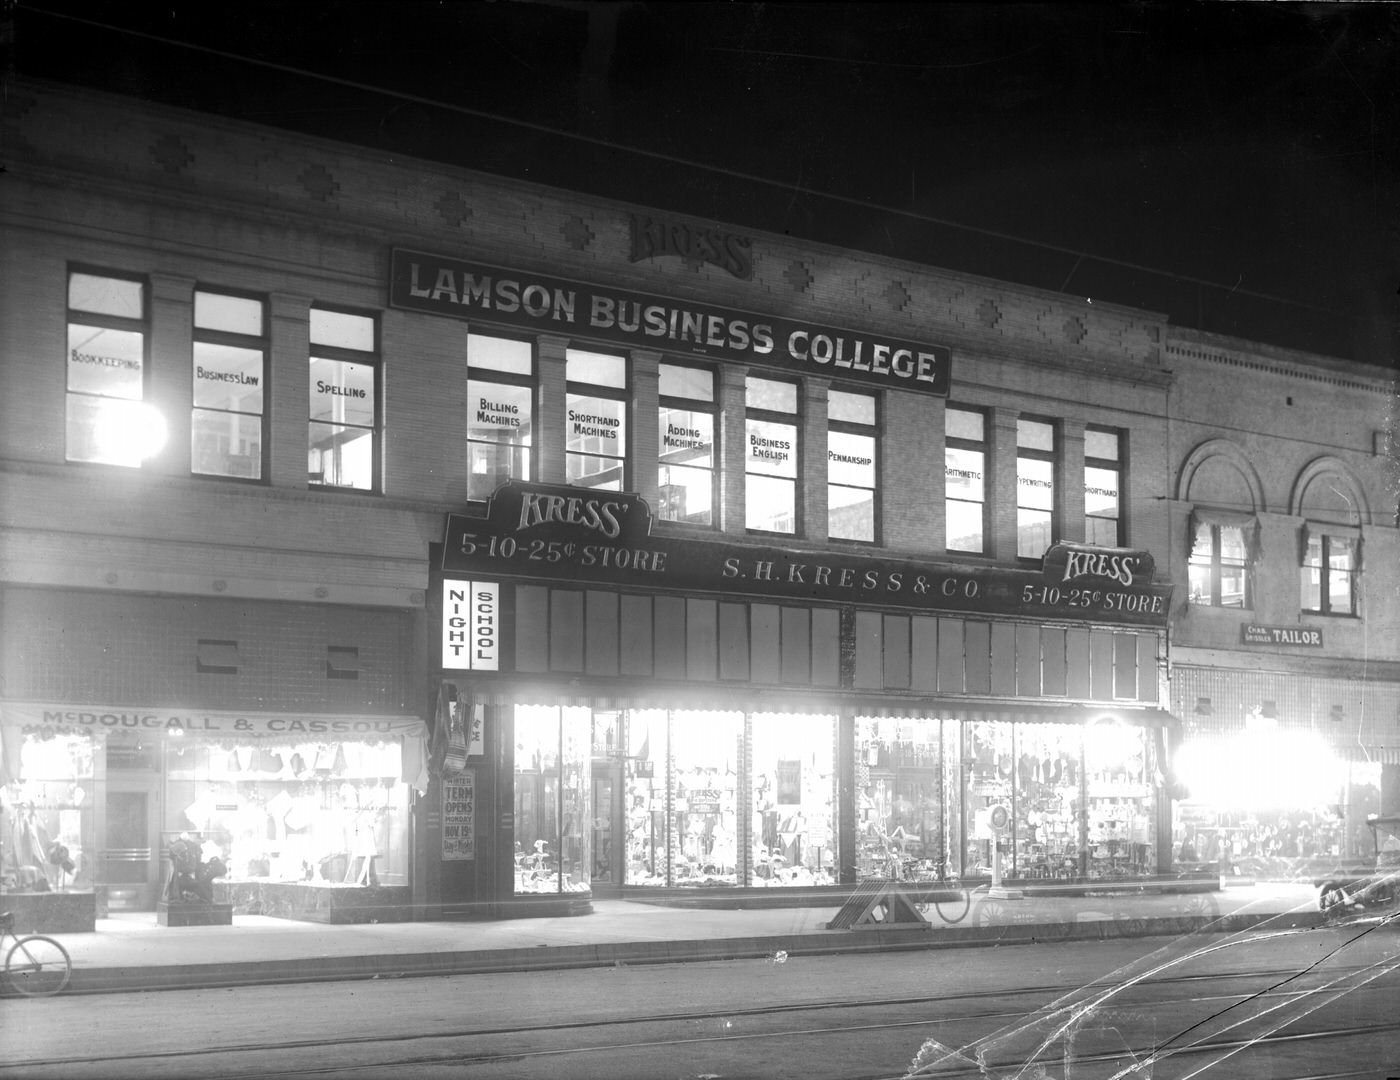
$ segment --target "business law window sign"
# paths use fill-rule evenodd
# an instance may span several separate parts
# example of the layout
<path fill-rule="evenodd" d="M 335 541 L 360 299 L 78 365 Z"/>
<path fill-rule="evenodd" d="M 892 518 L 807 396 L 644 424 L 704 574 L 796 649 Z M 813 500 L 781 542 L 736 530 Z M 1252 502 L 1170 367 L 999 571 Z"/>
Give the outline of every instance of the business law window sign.
<path fill-rule="evenodd" d="M 443 669 L 493 671 L 499 670 L 500 608 L 500 587 L 498 583 L 444 579 L 442 601 L 442 665 Z"/>

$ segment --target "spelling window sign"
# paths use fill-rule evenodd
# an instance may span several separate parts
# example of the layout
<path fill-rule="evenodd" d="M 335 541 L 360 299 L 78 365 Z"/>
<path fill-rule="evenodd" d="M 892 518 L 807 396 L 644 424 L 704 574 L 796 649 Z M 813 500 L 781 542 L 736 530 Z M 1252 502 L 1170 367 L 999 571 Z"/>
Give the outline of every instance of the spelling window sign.
<path fill-rule="evenodd" d="M 442 617 L 442 667 L 446 669 L 495 671 L 499 669 L 500 608 L 500 588 L 497 582 L 474 582 L 444 579 Z"/>

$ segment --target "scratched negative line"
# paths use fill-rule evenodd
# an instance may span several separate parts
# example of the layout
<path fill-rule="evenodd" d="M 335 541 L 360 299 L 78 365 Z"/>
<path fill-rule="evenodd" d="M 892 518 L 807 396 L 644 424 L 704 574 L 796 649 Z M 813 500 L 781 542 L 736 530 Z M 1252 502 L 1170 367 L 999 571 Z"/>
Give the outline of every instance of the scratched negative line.
<path fill-rule="evenodd" d="M 1197 945 L 1200 935 L 1211 932 L 1208 927 L 1173 941 L 1159 949 L 1046 1004 L 1022 1022 L 1001 1029 L 956 1049 L 931 1038 L 924 1042 L 910 1064 L 904 1080 L 934 1076 L 946 1070 L 976 1070 L 991 1080 L 1041 1080 L 1048 1075 L 1045 1063 L 1057 1059 L 1064 1063 L 1066 1080 L 1070 1079 L 1077 1041 L 1085 1031 L 1102 1032 L 1110 1003 L 1120 994 L 1174 968 L 1224 950 L 1312 933 L 1306 928 L 1242 930 L 1203 946 Z M 1319 967 L 1380 926 L 1397 919 L 1396 914 L 1368 922 L 1366 928 L 1303 969 L 1258 992 L 1228 1006 L 1160 1042 L 1152 1051 L 1113 1074 L 1110 1080 L 1149 1074 L 1153 1064 L 1185 1051 L 1198 1052 L 1208 1032 L 1214 1038 L 1282 1009 L 1289 1014 L 1269 1028 L 1270 1035 L 1400 967 L 1400 957 L 1392 957 L 1341 976 L 1265 1009 L 1240 1010 Z M 1259 1036 L 1227 1051 L 1189 1075 L 1196 1076 L 1264 1037 Z M 1027 1054 L 1014 1049 L 1029 1037 L 1036 1041 Z M 1228 1013 L 1234 1013 L 1229 1024 L 1216 1024 Z"/>

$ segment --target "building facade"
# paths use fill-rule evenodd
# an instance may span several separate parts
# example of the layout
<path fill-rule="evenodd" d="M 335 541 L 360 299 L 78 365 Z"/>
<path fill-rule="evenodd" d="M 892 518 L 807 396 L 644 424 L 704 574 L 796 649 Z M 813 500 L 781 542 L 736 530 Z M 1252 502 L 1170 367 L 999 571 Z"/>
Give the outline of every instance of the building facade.
<path fill-rule="evenodd" d="M 839 890 L 871 877 L 1094 880 L 1173 873 L 1175 754 L 1212 730 L 1185 721 L 1178 685 L 1196 688 L 1269 654 L 1290 679 L 1292 653 L 1220 646 L 1230 605 L 1195 602 L 1204 571 L 1186 530 L 1244 527 L 1207 450 L 1252 428 L 1212 429 L 1211 410 L 1238 373 L 1204 353 L 1241 348 L 1184 339 L 1155 315 L 592 199 L 57 85 L 21 80 L 7 114 L 0 384 L 0 602 L 6 889 L 90 889 L 110 907 L 151 908 L 163 886 L 170 840 L 188 834 L 227 869 L 217 888 L 237 910 L 336 920 L 583 911 L 597 894 Z M 1344 579 L 1364 598 L 1395 543 L 1376 455 L 1321 425 L 1308 439 L 1333 448 L 1298 463 L 1296 503 L 1257 503 L 1270 529 L 1285 505 L 1302 566 L 1344 572 L 1346 540 L 1365 541 L 1367 568 Z M 1350 761 L 1395 745 L 1396 612 L 1360 599 L 1355 610 L 1292 620 L 1328 638 L 1318 676 L 1358 687 Z M 1375 405 L 1383 386 L 1373 375 L 1304 380 L 1310 357 L 1262 373 Z M 1342 475 L 1373 509 L 1364 520 L 1335 521 L 1319 478 Z M 1281 599 L 1248 615 L 1263 628 L 1290 625 Z M 1192 627 L 1183 652 L 1171 623 Z"/>

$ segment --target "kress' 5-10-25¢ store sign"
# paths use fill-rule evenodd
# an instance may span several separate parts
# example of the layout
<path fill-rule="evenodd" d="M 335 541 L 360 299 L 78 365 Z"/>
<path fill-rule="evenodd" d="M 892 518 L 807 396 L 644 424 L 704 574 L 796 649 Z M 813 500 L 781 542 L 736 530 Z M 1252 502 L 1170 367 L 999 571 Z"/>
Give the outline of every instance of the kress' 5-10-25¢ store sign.
<path fill-rule="evenodd" d="M 471 626 L 490 626 L 473 644 L 486 650 L 483 667 L 493 663 L 499 596 L 489 591 L 494 580 L 516 578 L 582 582 L 628 588 L 677 590 L 801 601 L 836 602 L 954 613 L 1022 616 L 1165 627 L 1172 587 L 1153 583 L 1154 563 L 1148 552 L 1057 543 L 1047 553 L 1040 572 L 886 559 L 844 552 L 795 550 L 652 534 L 652 514 L 646 502 L 635 494 L 513 482 L 496 489 L 484 516 L 448 515 L 442 559 L 445 633 L 453 616 L 466 622 L 454 629 L 469 635 L 462 647 L 471 648 Z M 472 590 L 481 595 L 482 610 L 472 611 Z"/>

